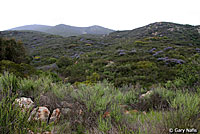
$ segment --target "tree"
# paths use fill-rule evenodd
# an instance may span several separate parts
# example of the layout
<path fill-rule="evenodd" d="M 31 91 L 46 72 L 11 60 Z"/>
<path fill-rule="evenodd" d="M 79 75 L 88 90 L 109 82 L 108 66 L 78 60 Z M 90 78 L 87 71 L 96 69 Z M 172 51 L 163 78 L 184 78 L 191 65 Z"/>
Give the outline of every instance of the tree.
<path fill-rule="evenodd" d="M 9 39 L 1 38 L 0 36 L 0 61 L 3 60 L 8 60 L 12 61 L 16 63 L 21 63 L 25 61 L 26 54 L 25 53 L 25 49 L 22 42 L 18 41 L 17 41 L 14 39 Z"/>

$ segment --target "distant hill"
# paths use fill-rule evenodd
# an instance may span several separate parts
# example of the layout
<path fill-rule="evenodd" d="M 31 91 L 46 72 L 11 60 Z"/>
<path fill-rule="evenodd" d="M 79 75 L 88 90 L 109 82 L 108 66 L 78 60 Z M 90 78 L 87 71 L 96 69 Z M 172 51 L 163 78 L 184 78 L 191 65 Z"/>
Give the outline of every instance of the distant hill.
<path fill-rule="evenodd" d="M 156 22 L 142 27 L 131 30 L 121 31 L 117 31 L 109 34 L 110 37 L 113 38 L 135 38 L 135 39 L 147 37 L 161 37 L 166 36 L 174 40 L 184 41 L 199 40 L 200 36 L 200 26 L 196 26 L 179 24 L 168 22 Z"/>
<path fill-rule="evenodd" d="M 196 59 L 199 63 L 200 46 L 200 39 L 199 26 L 185 25 L 166 22 L 157 22 L 136 29 L 124 31 L 118 31 L 105 35 L 84 34 L 79 36 L 74 36 L 66 37 L 35 31 L 0 31 L 0 37 L 10 38 L 14 38 L 17 40 L 21 40 L 24 44 L 31 60 L 30 64 L 40 68 L 51 67 L 45 65 L 51 65 L 53 61 L 57 61 L 63 57 L 69 58 L 73 60 L 75 64 L 68 66 L 64 66 L 58 69 L 58 71 L 64 78 L 69 78 L 69 82 L 84 81 L 92 74 L 96 73 L 100 75 L 101 80 L 106 79 L 111 82 L 113 82 L 115 86 L 119 86 L 139 83 L 143 86 L 151 86 L 152 84 L 163 83 L 175 80 L 181 71 L 180 67 L 186 65 L 191 62 L 191 59 Z M 67 27 L 64 25 L 58 25 L 53 28 L 64 30 L 70 28 L 75 33 L 79 32 L 80 29 L 76 31 L 71 26 Z M 197 66 L 190 66 L 191 70 L 195 68 L 199 70 L 199 64 Z M 200 73 L 192 72 L 191 76 L 195 76 Z M 94 26 L 90 28 L 98 29 L 98 26 Z"/>
<path fill-rule="evenodd" d="M 153 37 L 157 37 L 150 40 L 157 40 L 162 39 L 158 37 L 167 37 L 164 43 L 172 44 L 177 45 L 182 45 L 191 46 L 200 45 L 200 26 L 185 25 L 167 22 L 157 22 L 142 27 L 131 30 L 121 31 L 117 31 L 113 32 L 106 36 L 98 35 L 97 32 L 103 35 L 105 31 L 109 32 L 109 29 L 104 28 L 99 26 L 83 27 L 74 27 L 61 24 L 53 27 L 49 26 L 39 25 L 32 25 L 11 29 L 14 30 L 19 30 L 17 31 L 4 31 L 0 32 L 0 37 L 14 38 L 22 41 L 29 50 L 34 53 L 42 52 L 41 55 L 46 55 L 50 56 L 52 51 L 47 50 L 56 48 L 53 53 L 58 53 L 55 55 L 73 55 L 73 53 L 77 53 L 83 51 L 90 51 L 90 49 L 107 49 L 108 44 L 119 44 L 123 43 L 127 41 L 131 43 L 137 40 L 147 39 Z M 59 35 L 68 36 L 81 34 L 80 36 L 74 37 L 65 37 Z M 92 46 L 87 46 L 84 44 L 92 44 Z M 87 49 L 81 50 L 86 47 Z M 33 31 L 27 31 L 31 29 Z M 43 32 L 37 32 L 41 30 Z M 72 31 L 70 32 L 66 32 L 64 31 Z M 58 35 L 51 35 L 56 34 Z"/>
<path fill-rule="evenodd" d="M 27 30 L 36 31 L 44 32 L 52 27 L 53 26 L 41 25 L 24 25 L 26 26 L 22 26 L 10 29 L 8 30 L 21 30 L 19 31 L 23 30 Z"/>
<path fill-rule="evenodd" d="M 43 32 L 51 34 L 58 35 L 66 37 L 72 36 L 76 36 L 84 34 L 93 34 L 97 35 L 104 34 L 108 34 L 114 31 L 115 30 L 113 30 L 99 26 L 96 25 L 88 27 L 79 27 L 71 26 L 63 24 L 61 24 L 54 26 L 38 25 L 29 25 L 13 28 L 8 30 L 27 30 Z"/>

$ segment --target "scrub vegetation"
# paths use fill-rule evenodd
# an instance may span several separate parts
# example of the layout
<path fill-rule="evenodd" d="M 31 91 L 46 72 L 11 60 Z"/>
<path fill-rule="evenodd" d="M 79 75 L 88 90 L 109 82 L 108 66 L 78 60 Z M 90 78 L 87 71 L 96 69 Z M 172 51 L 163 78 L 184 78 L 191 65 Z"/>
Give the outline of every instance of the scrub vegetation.
<path fill-rule="evenodd" d="M 53 129 L 55 133 L 67 133 L 80 134 L 84 133 L 125 134 L 169 134 L 169 128 L 192 128 L 200 130 L 200 35 L 195 26 L 175 24 L 176 23 L 159 22 L 129 31 L 118 31 L 105 35 L 85 35 L 65 37 L 30 31 L 6 31 L 0 32 L 0 129 L 0 133 L 20 133 L 25 134 L 30 130 L 37 132 L 45 132 Z M 14 100 L 22 96 L 29 97 L 38 105 L 42 105 L 41 98 L 45 96 L 49 101 L 44 103 L 50 110 L 59 107 L 61 110 L 61 118 L 57 124 L 51 124 L 32 122 L 27 121 L 30 110 L 25 113 L 13 106 Z"/>

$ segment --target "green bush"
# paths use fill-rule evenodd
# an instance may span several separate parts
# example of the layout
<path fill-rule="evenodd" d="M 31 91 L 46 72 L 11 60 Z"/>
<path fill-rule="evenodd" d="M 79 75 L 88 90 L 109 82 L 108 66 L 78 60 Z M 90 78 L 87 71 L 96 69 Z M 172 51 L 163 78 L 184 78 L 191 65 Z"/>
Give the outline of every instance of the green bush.
<path fill-rule="evenodd" d="M 168 113 L 165 117 L 166 120 L 165 121 L 168 128 L 194 128 L 198 129 L 200 128 L 199 121 L 199 116 L 198 116 L 200 113 L 199 108 L 200 110 L 200 105 L 199 96 L 196 94 L 191 93 L 187 92 L 178 91 L 176 92 L 176 96 L 173 100 L 172 98 L 170 104 L 171 104 L 172 112 Z"/>
<path fill-rule="evenodd" d="M 58 60 L 55 58 L 51 58 L 53 57 L 49 58 L 47 62 L 49 63 L 47 64 L 52 64 L 56 62 Z"/>
<path fill-rule="evenodd" d="M 64 76 L 67 77 L 68 77 L 68 82 L 73 83 L 78 82 L 82 82 L 86 80 L 86 77 L 91 75 L 91 70 L 92 72 L 90 64 L 85 63 L 80 61 L 81 62 L 79 62 L 76 64 L 74 64 L 65 68 L 63 72 Z"/>
<path fill-rule="evenodd" d="M 182 82 L 182 86 L 189 86 L 191 87 L 195 85 L 199 85 L 200 77 L 200 59 L 199 61 L 200 56 L 198 55 L 193 55 L 195 56 L 191 57 L 191 61 L 188 63 L 179 67 L 179 69 L 177 73 L 176 82 L 177 80 L 182 81 L 181 84 Z"/>
<path fill-rule="evenodd" d="M 56 63 L 59 68 L 65 67 L 63 68 L 65 68 L 70 65 L 72 65 L 73 62 L 71 61 L 73 60 L 67 57 L 63 57 L 65 56 L 61 57 L 57 60 L 57 62 Z"/>
<path fill-rule="evenodd" d="M 140 61 L 136 63 L 137 68 L 140 69 L 153 68 L 151 69 L 156 68 L 157 68 L 156 64 L 154 62 L 146 61 Z"/>
<path fill-rule="evenodd" d="M 24 134 L 28 133 L 28 130 L 32 130 L 34 132 L 38 132 L 41 130 L 46 131 L 44 130 L 49 130 L 48 126 L 44 124 L 42 127 L 38 122 L 29 121 L 28 120 L 30 113 L 30 111 L 31 109 L 25 112 L 22 111 L 20 107 L 16 107 L 13 103 L 18 96 L 19 98 L 19 96 L 16 92 L 20 86 L 17 84 L 19 83 L 21 79 L 17 78 L 12 74 L 5 73 L 5 74 L 0 77 L 0 108 L 1 106 L 0 113 L 0 133 L 5 134 L 15 134 L 13 133 L 20 134 Z M 28 85 L 30 84 L 24 83 Z"/>
<path fill-rule="evenodd" d="M 6 71 L 11 72 L 9 73 L 14 73 L 16 76 L 21 77 L 28 77 L 28 76 L 36 74 L 36 69 L 30 65 L 28 64 L 23 63 L 19 64 L 17 64 L 11 61 L 3 60 L 1 61 L 0 62 L 0 73 L 2 73 Z"/>
<path fill-rule="evenodd" d="M 22 43 L 23 42 L 18 41 L 18 42 L 13 39 L 5 39 L 0 37 L 0 61 L 3 60 L 8 60 L 18 63 L 25 62 L 26 55 L 25 53 L 25 49 Z"/>
<path fill-rule="evenodd" d="M 9 133 L 9 134 L 14 133 L 27 133 L 28 129 L 30 126 L 28 121 L 29 115 L 28 117 L 29 112 L 23 113 L 20 108 L 17 108 L 13 107 L 13 103 L 17 96 L 11 93 L 10 93 L 9 89 L 5 89 L 2 93 L 1 91 L 1 96 L 3 96 L 3 97 L 0 102 L 0 108 L 1 106 L 0 113 L 0 133 L 4 134 Z"/>
<path fill-rule="evenodd" d="M 145 42 L 138 40 L 139 41 L 135 41 L 134 44 L 139 45 L 149 44 L 147 43 L 149 42 Z"/>

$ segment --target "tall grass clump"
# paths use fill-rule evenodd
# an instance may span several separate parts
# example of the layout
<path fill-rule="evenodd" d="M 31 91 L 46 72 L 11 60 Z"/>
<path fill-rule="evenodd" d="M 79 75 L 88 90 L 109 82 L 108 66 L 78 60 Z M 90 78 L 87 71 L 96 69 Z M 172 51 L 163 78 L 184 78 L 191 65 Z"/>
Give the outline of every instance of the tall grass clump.
<path fill-rule="evenodd" d="M 7 72 L 0 76 L 0 133 L 3 134 L 27 134 L 29 130 L 33 131 L 34 132 L 38 132 L 42 131 L 49 130 L 48 126 L 44 124 L 44 125 L 41 126 L 41 124 L 39 122 L 29 121 L 28 120 L 31 110 L 32 109 L 30 109 L 25 112 L 23 112 L 21 108 L 14 103 L 16 98 L 20 97 L 18 93 L 16 92 L 20 86 L 19 87 L 21 79 L 12 74 L 8 74 Z"/>
<path fill-rule="evenodd" d="M 200 112 L 200 98 L 197 94 L 186 91 L 184 92 L 178 91 L 176 92 L 176 96 L 173 100 L 172 98 L 170 105 L 171 105 L 171 112 L 168 113 L 166 117 L 166 123 L 168 128 L 193 128 L 200 129 L 200 124 L 199 126 L 200 120 L 199 122 Z"/>
<path fill-rule="evenodd" d="M 122 121 L 123 119 L 123 114 L 122 110 L 120 106 L 123 102 L 123 94 L 120 90 L 116 88 L 111 84 L 110 84 L 106 81 L 102 82 L 100 82 L 96 84 L 92 85 L 86 85 L 82 84 L 78 85 L 78 90 L 73 92 L 71 94 L 75 101 L 79 103 L 79 104 L 82 107 L 81 112 L 82 110 L 81 115 L 79 111 L 79 116 L 81 116 L 81 118 L 79 118 L 79 125 L 84 126 L 86 130 L 89 130 L 92 134 L 95 131 L 106 133 L 109 133 L 118 131 L 122 131 L 122 129 L 125 124 L 124 125 Z M 123 131 L 129 131 L 125 129 L 124 129 Z"/>

